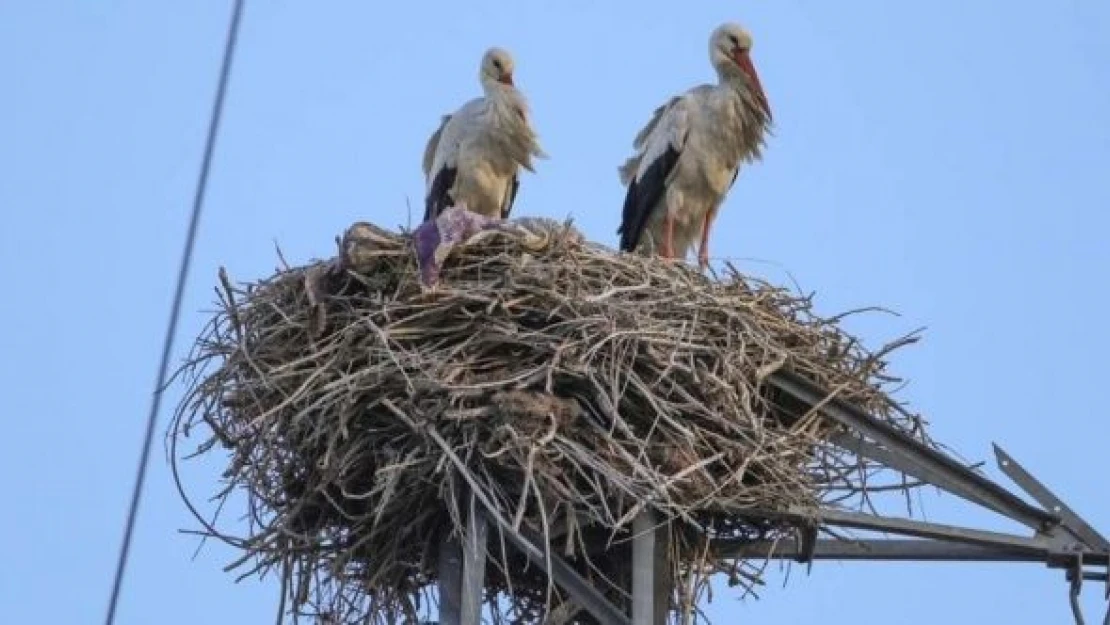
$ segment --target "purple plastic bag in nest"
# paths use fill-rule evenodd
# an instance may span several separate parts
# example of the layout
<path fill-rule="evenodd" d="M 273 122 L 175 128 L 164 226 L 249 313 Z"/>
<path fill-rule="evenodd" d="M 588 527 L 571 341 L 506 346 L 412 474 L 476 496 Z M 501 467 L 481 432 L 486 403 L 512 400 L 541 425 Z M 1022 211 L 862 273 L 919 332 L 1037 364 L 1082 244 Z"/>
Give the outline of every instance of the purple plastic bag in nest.
<path fill-rule="evenodd" d="M 464 243 L 482 231 L 499 230 L 516 233 L 525 249 L 539 250 L 543 248 L 556 236 L 570 241 L 581 242 L 585 240 L 580 232 L 552 219 L 543 217 L 521 217 L 506 219 L 486 217 L 467 210 L 463 204 L 446 209 L 433 221 L 423 223 L 413 231 L 412 239 L 419 268 L 422 285 L 426 288 L 432 288 L 438 281 L 443 262 L 454 247 Z"/>
<path fill-rule="evenodd" d="M 463 206 L 459 205 L 444 210 L 436 219 L 425 222 L 413 231 L 413 241 L 422 283 L 425 287 L 432 287 L 438 280 L 441 266 L 452 248 L 464 242 L 478 232 L 497 227 L 503 220 L 486 217 L 470 211 Z"/>

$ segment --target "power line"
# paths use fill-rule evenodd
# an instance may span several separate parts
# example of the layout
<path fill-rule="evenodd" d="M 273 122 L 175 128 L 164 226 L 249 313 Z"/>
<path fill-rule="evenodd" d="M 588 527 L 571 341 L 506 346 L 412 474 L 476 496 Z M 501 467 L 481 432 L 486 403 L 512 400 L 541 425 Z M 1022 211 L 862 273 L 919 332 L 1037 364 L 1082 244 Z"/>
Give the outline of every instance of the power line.
<path fill-rule="evenodd" d="M 215 142 L 218 133 L 232 61 L 237 41 L 244 0 L 234 0 L 233 10 L 225 44 L 225 48 L 219 80 L 211 113 L 206 144 L 194 198 L 191 216 L 179 269 L 169 322 L 164 339 L 160 363 L 147 422 L 146 431 L 115 575 L 105 623 L 113 625 L 123 577 L 129 555 L 132 536 L 145 478 L 156 423 L 166 379 L 186 283 L 192 259 L 198 225 L 206 190 Z"/>

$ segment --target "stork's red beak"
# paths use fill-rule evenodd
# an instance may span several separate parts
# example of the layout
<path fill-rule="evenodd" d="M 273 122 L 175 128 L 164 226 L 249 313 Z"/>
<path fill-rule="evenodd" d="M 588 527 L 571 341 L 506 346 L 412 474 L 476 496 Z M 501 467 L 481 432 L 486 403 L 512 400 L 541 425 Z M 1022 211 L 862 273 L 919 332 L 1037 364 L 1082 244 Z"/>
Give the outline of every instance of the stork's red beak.
<path fill-rule="evenodd" d="M 508 73 L 501 73 L 498 81 L 506 85 L 513 86 L 514 84 L 512 75 Z"/>
<path fill-rule="evenodd" d="M 764 92 L 757 72 L 751 59 L 749 50 L 738 48 L 733 50 L 733 58 L 742 71 L 749 77 L 754 94 L 768 116 L 769 120 L 772 116 L 768 101 Z"/>

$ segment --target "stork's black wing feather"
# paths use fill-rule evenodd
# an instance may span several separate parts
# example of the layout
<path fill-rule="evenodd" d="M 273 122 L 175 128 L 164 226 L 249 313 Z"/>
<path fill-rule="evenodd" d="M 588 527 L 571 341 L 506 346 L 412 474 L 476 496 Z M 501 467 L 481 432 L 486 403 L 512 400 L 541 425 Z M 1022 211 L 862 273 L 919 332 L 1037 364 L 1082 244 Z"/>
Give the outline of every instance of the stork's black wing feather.
<path fill-rule="evenodd" d="M 617 231 L 620 236 L 620 250 L 626 252 L 634 251 L 639 242 L 652 211 L 663 197 L 666 189 L 666 181 L 676 165 L 681 152 L 670 145 L 663 154 L 648 165 L 647 170 L 638 179 L 634 178 L 629 184 L 622 212 L 622 222 Z"/>
<path fill-rule="evenodd" d="M 436 173 L 425 201 L 426 209 L 424 222 L 435 219 L 444 210 L 453 205 L 454 201 L 451 197 L 449 191 L 454 184 L 457 172 L 456 168 L 444 166 Z"/>
<path fill-rule="evenodd" d="M 517 194 L 520 184 L 519 175 L 514 175 L 511 181 L 511 187 L 505 203 L 502 209 L 501 214 L 502 219 L 507 219 L 509 216 L 514 205 Z"/>

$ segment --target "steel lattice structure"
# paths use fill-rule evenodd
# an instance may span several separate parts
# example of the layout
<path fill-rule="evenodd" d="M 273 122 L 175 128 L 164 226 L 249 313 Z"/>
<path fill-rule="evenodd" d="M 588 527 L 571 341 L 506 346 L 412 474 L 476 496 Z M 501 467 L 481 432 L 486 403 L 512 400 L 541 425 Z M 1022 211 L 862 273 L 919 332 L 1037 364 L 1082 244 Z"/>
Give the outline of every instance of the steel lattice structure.
<path fill-rule="evenodd" d="M 996 444 L 994 450 L 999 469 L 1035 502 L 1036 506 L 945 454 L 922 443 L 894 427 L 790 373 L 777 373 L 767 381 L 774 389 L 810 408 L 818 406 L 821 415 L 845 428 L 832 442 L 860 456 L 950 493 L 1028 527 L 1033 535 L 1020 535 L 827 508 L 793 544 L 718 540 L 711 547 L 724 557 L 764 557 L 808 563 L 819 560 L 1011 562 L 1039 563 L 1065 571 L 1073 614 L 1079 625 L 1085 622 L 1077 600 L 1084 580 L 1105 583 L 1105 596 L 1110 600 L 1110 542 Z M 650 512 L 639 515 L 633 525 L 631 615 L 619 608 L 555 554 L 543 549 L 541 538 L 525 530 L 520 532 L 500 520 L 494 521 L 504 537 L 551 577 L 576 603 L 602 625 L 664 625 L 667 616 L 666 593 L 659 590 L 663 584 L 663 535 Z M 470 497 L 466 535 L 462 541 L 448 540 L 441 545 L 439 625 L 479 625 L 489 522 L 474 497 Z M 823 528 L 849 528 L 885 533 L 899 538 L 849 540 L 818 538 Z M 797 511 L 799 522 L 813 516 Z M 1110 608 L 1102 623 L 1110 625 Z M 790 510 L 772 516 L 794 516 Z"/>

